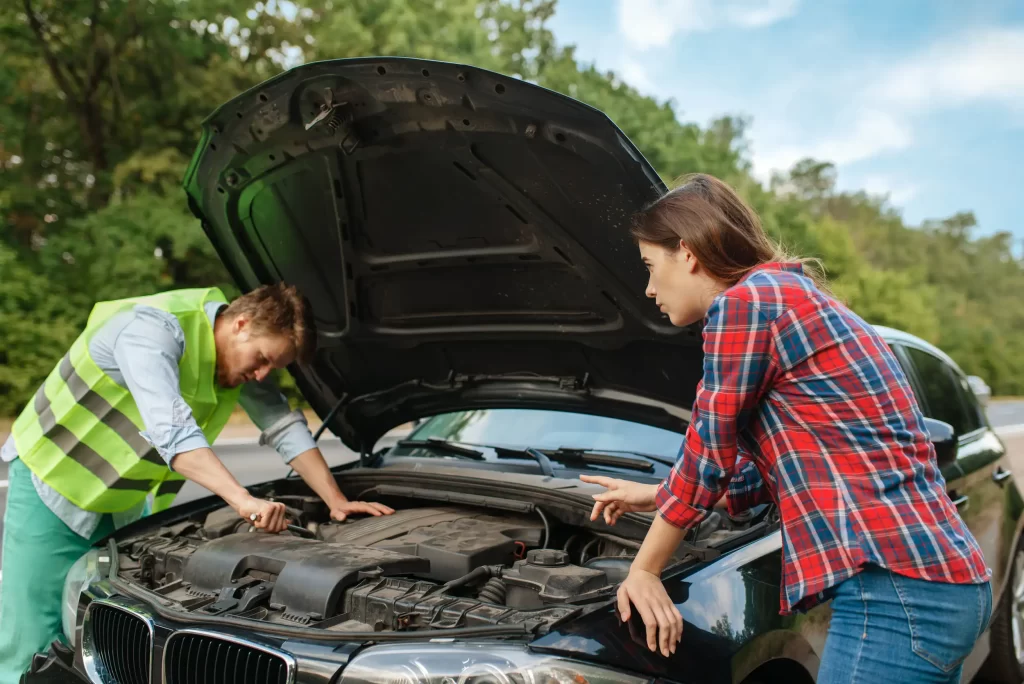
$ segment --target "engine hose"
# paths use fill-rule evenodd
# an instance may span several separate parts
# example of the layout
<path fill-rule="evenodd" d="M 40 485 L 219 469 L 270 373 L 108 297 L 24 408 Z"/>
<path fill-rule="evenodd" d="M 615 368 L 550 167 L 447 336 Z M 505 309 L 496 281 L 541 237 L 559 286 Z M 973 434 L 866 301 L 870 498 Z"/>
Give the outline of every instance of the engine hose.
<path fill-rule="evenodd" d="M 583 548 L 581 552 L 581 564 L 585 563 L 587 555 L 592 546 L 600 542 L 600 539 L 596 538 L 586 544 Z"/>
<path fill-rule="evenodd" d="M 438 585 L 426 591 L 422 596 L 425 598 L 436 593 L 447 592 L 452 590 L 472 583 L 485 577 L 490 578 L 500 577 L 503 567 L 501 566 L 481 566 L 454 580 L 448 582 L 442 585 Z"/>
<path fill-rule="evenodd" d="M 478 594 L 477 598 L 483 601 L 500 605 L 504 605 L 507 592 L 506 584 L 499 577 L 492 577 L 484 586 Z"/>
<path fill-rule="evenodd" d="M 544 526 L 544 539 L 541 548 L 546 550 L 551 539 L 551 532 L 549 523 L 547 517 L 541 509 L 538 507 L 535 509 L 542 521 Z"/>

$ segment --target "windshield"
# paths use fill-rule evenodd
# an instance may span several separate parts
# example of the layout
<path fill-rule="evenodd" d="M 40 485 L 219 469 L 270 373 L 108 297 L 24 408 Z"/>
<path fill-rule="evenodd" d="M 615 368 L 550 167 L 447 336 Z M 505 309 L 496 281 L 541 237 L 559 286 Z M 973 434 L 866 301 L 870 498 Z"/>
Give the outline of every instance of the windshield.
<path fill-rule="evenodd" d="M 419 440 L 432 438 L 471 444 L 481 444 L 521 449 L 525 448 L 552 449 L 566 448 L 616 452 L 623 451 L 652 455 L 674 460 L 677 456 L 684 437 L 679 433 L 612 418 L 556 411 L 527 409 L 486 409 L 462 411 L 439 415 L 428 419 L 414 430 L 409 438 Z"/>

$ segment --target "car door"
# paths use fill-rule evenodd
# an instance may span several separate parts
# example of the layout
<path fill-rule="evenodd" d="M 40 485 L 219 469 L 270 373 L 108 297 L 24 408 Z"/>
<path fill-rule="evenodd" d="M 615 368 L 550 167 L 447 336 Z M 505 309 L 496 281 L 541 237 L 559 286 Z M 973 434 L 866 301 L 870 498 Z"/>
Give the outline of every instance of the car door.
<path fill-rule="evenodd" d="M 1006 559 L 1010 553 L 1008 545 L 1013 543 L 1013 521 L 1007 521 L 1005 483 L 1010 476 L 1004 446 L 988 425 L 982 410 L 963 373 L 942 358 L 923 348 L 907 345 L 895 345 L 898 358 L 910 377 L 923 412 L 927 416 L 950 424 L 958 436 L 959 446 L 956 462 L 943 469 L 947 490 L 964 521 L 978 542 L 993 573 L 992 582 L 994 595 L 998 596 L 1006 576 Z M 987 634 L 965 666 L 977 663 L 988 653 Z"/>
<path fill-rule="evenodd" d="M 947 478 L 947 488 L 961 515 L 980 544 L 993 571 L 993 589 L 1001 588 L 1005 569 L 1001 560 L 1008 551 L 1001 548 L 1004 491 L 1001 484 L 1010 476 L 1004 446 L 988 426 L 979 404 L 963 374 L 944 360 L 924 349 L 907 345 L 901 349 L 912 365 L 914 377 L 919 390 L 919 400 L 926 415 L 951 424 L 958 437 L 957 477 L 951 481 Z"/>

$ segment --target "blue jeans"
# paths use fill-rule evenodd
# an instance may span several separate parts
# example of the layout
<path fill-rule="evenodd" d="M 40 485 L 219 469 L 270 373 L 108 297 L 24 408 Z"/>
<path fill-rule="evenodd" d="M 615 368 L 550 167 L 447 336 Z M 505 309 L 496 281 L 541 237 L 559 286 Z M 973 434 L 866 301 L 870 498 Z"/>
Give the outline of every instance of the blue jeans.
<path fill-rule="evenodd" d="M 902 684 L 959 682 L 963 663 L 988 625 L 992 609 L 991 584 L 950 584 L 909 578 L 869 564 L 857 575 L 835 586 L 832 603 L 832 618 L 817 681 L 820 684 L 898 682 Z"/>

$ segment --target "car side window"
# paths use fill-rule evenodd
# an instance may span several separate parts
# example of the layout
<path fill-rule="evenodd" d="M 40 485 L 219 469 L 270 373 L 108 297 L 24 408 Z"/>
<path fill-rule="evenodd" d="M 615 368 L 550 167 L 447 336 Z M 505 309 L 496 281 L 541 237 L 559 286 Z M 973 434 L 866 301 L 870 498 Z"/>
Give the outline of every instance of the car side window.
<path fill-rule="evenodd" d="M 983 409 L 979 400 L 965 377 L 953 371 L 952 371 L 959 384 L 961 397 L 966 410 L 968 420 L 966 428 L 968 432 L 980 429 L 985 425 L 983 417 L 984 416 Z"/>
<path fill-rule="evenodd" d="M 947 423 L 952 426 L 957 435 L 963 435 L 973 431 L 979 427 L 977 416 L 970 417 L 964 402 L 958 376 L 943 360 L 925 351 L 912 347 L 903 347 L 915 367 L 925 406 L 923 408 L 927 416 Z"/>

